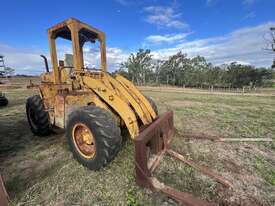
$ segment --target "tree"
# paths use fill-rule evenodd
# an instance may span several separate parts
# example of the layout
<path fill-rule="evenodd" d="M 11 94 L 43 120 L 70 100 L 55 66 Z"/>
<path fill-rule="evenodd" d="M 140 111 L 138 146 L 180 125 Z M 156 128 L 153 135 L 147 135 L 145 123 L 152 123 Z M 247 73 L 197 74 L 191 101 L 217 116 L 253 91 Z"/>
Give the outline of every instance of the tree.
<path fill-rule="evenodd" d="M 150 50 L 139 49 L 139 51 L 135 54 L 131 53 L 127 61 L 122 63 L 121 65 L 121 69 L 126 68 L 128 71 L 130 79 L 132 79 L 132 81 L 137 83 L 138 85 L 145 84 L 147 76 L 152 72 L 152 55 L 150 54 Z"/>
<path fill-rule="evenodd" d="M 205 75 L 206 75 L 208 86 L 211 87 L 215 86 L 220 87 L 225 87 L 226 85 L 224 79 L 226 72 L 221 67 L 217 66 L 215 66 L 211 65 L 209 69 L 207 71 Z"/>
<path fill-rule="evenodd" d="M 207 63 L 206 59 L 204 57 L 200 56 L 197 56 L 191 59 L 192 77 L 193 86 L 198 86 L 203 87 L 203 85 L 207 85 L 209 83 L 208 74 L 210 74 L 209 71 L 211 67 L 211 64 Z"/>
<path fill-rule="evenodd" d="M 159 85 L 160 81 L 160 78 L 162 66 L 165 61 L 161 60 L 157 59 L 159 60 L 157 60 L 154 62 L 153 63 L 153 74 L 154 72 L 153 76 L 155 76 L 155 81 L 156 85 Z"/>
<path fill-rule="evenodd" d="M 275 52 L 275 27 L 272 27 L 270 28 L 272 40 L 271 45 L 272 50 Z M 275 67 L 275 58 L 274 58 L 272 66 L 273 70 Z"/>
<path fill-rule="evenodd" d="M 117 72 L 131 79 L 139 85 L 144 84 L 147 82 L 154 81 L 156 85 L 163 84 L 168 84 L 178 86 L 201 87 L 231 87 L 240 88 L 244 86 L 259 86 L 270 85 L 269 81 L 275 73 L 272 69 L 262 68 L 256 68 L 250 65 L 242 65 L 235 62 L 228 65 L 215 66 L 208 62 L 207 62 L 205 58 L 201 56 L 196 56 L 192 58 L 188 58 L 186 54 L 179 52 L 171 56 L 166 60 L 152 60 L 152 56 L 149 50 L 140 49 L 136 54 L 131 54 L 126 62 L 121 64 L 121 69 Z"/>
<path fill-rule="evenodd" d="M 162 82 L 170 83 L 173 85 L 180 85 L 181 82 L 182 84 L 181 78 L 183 70 L 184 63 L 187 55 L 182 53 L 183 52 L 178 52 L 178 53 L 169 57 L 169 59 L 164 62 L 161 66 L 161 73 L 160 71 Z"/>
<path fill-rule="evenodd" d="M 275 27 L 271 27 L 269 32 L 267 32 L 264 36 L 265 44 L 264 49 L 271 52 L 275 52 Z M 274 68 L 275 68 L 275 59 L 274 57 L 273 63 L 271 67 Z"/>
<path fill-rule="evenodd" d="M 261 68 L 256 68 L 250 65 L 240 65 L 235 62 L 228 65 L 227 70 L 227 76 L 226 78 L 228 83 L 229 83 L 234 87 L 241 88 L 239 87 L 248 86 L 261 86 L 265 83 L 263 82 L 266 81 L 272 78 L 272 71 L 271 69 Z"/>
<path fill-rule="evenodd" d="M 274 52 L 275 52 L 275 27 L 271 27 L 270 29 L 271 33 L 270 31 L 271 37 L 272 40 L 271 41 L 271 47 Z"/>

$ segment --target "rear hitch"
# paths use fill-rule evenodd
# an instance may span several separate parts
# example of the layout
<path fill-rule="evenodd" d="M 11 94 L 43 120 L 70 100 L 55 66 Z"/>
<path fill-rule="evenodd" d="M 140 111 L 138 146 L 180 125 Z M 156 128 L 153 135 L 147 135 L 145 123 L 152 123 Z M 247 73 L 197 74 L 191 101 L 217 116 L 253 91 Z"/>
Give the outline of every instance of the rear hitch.
<path fill-rule="evenodd" d="M 204 206 L 217 205 L 214 203 L 210 203 L 206 201 L 200 199 L 190 194 L 185 192 L 181 192 L 157 180 L 157 178 L 153 177 L 153 173 L 157 168 L 161 161 L 164 155 L 168 155 L 177 159 L 185 163 L 208 176 L 214 178 L 218 182 L 227 187 L 232 187 L 233 185 L 227 180 L 215 173 L 206 168 L 196 164 L 193 162 L 187 159 L 181 154 L 169 148 L 169 144 L 175 132 L 173 121 L 173 113 L 174 112 L 170 111 L 160 116 L 152 123 L 140 133 L 140 134 L 135 140 L 135 160 L 136 182 L 140 187 L 143 187 L 163 193 L 169 197 L 177 201 L 182 204 L 190 206 Z M 150 158 L 148 157 L 153 156 Z"/>

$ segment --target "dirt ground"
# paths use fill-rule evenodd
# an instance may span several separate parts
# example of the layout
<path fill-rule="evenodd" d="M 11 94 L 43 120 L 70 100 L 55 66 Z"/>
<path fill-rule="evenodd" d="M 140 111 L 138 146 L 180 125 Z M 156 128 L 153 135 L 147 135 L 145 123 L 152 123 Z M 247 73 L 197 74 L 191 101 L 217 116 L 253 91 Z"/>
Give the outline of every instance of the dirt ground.
<path fill-rule="evenodd" d="M 218 205 L 251 206 L 258 205 L 275 206 L 275 92 L 247 94 L 215 93 L 188 89 L 144 87 L 140 89 L 147 95 L 151 96 L 158 105 L 160 113 L 170 110 L 174 110 L 174 120 L 176 128 L 181 135 L 176 136 L 172 143 L 173 149 L 183 154 L 190 159 L 215 171 L 233 183 L 233 188 L 228 189 L 184 164 L 165 156 L 156 175 L 159 180 L 182 191 L 189 192 L 205 200 L 218 203 Z M 29 129 L 25 114 L 25 103 L 27 98 L 36 92 L 18 87 L 5 88 L 10 102 L 8 106 L 0 109 L 0 172 L 3 176 L 10 198 L 10 205 L 129 205 L 133 206 L 142 205 L 158 205 L 167 206 L 178 205 L 176 202 L 158 193 L 136 187 L 133 158 L 133 145 L 131 141 L 127 141 L 115 160 L 110 164 L 98 172 L 89 171 L 74 160 L 68 149 L 66 140 L 62 132 L 43 138 L 34 136 Z M 274 142 L 216 142 L 205 140 L 186 139 L 180 136 L 186 134 L 202 134 L 228 138 L 272 138 Z M 12 80 L 19 85 L 23 80 Z"/>

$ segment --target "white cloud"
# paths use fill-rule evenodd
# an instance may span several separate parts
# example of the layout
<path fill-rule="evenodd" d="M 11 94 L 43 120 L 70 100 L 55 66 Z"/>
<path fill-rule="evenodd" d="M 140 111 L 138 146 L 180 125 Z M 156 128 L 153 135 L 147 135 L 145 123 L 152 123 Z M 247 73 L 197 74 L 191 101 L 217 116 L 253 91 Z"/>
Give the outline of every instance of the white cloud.
<path fill-rule="evenodd" d="M 155 58 L 168 58 L 168 56 L 172 55 L 180 51 L 187 53 L 190 57 L 194 56 L 199 55 L 205 56 L 207 60 L 215 64 L 220 64 L 233 61 L 245 62 L 257 66 L 271 66 L 274 56 L 274 54 L 268 52 L 263 49 L 265 45 L 264 35 L 275 22 L 270 22 L 268 23 L 262 24 L 254 27 L 250 27 L 239 29 L 223 36 L 219 36 L 211 38 L 194 40 L 192 41 L 186 41 L 177 45 L 173 47 L 168 47 L 153 51 Z"/>
<path fill-rule="evenodd" d="M 174 34 L 158 35 L 151 35 L 147 37 L 146 37 L 145 41 L 149 43 L 156 44 L 169 43 L 180 42 L 185 39 L 184 38 L 190 34 L 191 33 L 182 33 L 178 34 Z"/>
<path fill-rule="evenodd" d="M 249 6 L 255 3 L 257 1 L 255 0 L 242 0 L 241 3 L 246 6 Z M 217 2 L 218 1 L 220 0 L 206 0 L 206 5 L 209 6 Z"/>
<path fill-rule="evenodd" d="M 39 54 L 43 54 L 43 52 L 38 50 L 32 49 L 21 49 L 12 47 L 8 45 L 2 44 L 0 44 L 0 48 L 1 54 L 5 56 L 4 57 L 5 63 L 7 67 L 10 67 L 15 69 L 15 73 L 34 74 L 38 74 L 44 71 L 45 71 L 43 61 Z"/>
<path fill-rule="evenodd" d="M 111 70 L 116 69 L 121 62 L 126 61 L 129 55 L 129 53 L 122 50 L 123 49 L 115 48 L 108 48 L 107 50 L 107 54 L 108 64 L 111 65 L 112 68 L 110 68 Z"/>
<path fill-rule="evenodd" d="M 128 1 L 126 0 L 115 0 L 116 2 L 125 6 L 126 5 L 128 5 Z"/>
<path fill-rule="evenodd" d="M 23 49 L 12 47 L 4 44 L 0 44 L 0 49 L 2 56 L 3 54 L 6 66 L 10 67 L 15 69 L 15 73 L 17 74 L 38 75 L 45 71 L 44 61 L 39 55 L 42 54 L 49 53 L 41 50 L 30 49 L 32 48 Z M 120 63 L 128 58 L 129 53 L 125 52 L 118 48 L 107 48 L 107 62 L 109 70 L 112 71 L 118 68 Z M 100 61 L 100 57 L 99 52 L 95 52 L 95 50 L 88 50 L 84 50 L 84 55 L 85 63 L 90 66 L 90 65 L 97 66 Z M 57 52 L 58 54 L 58 59 L 64 59 L 64 53 L 72 53 L 71 48 L 66 45 L 59 45 Z M 49 61 L 49 67 L 52 68 L 50 60 L 49 54 L 45 56 L 47 56 Z"/>
<path fill-rule="evenodd" d="M 126 61 L 126 60 L 130 54 L 126 52 L 121 49 L 117 48 L 107 48 L 106 54 L 107 56 L 107 64 L 108 70 L 112 72 L 113 71 L 119 68 L 121 62 Z M 98 50 L 92 49 L 88 49 L 85 51 L 84 49 L 84 60 L 85 60 L 84 64 L 89 67 L 94 67 L 99 68 L 100 62 L 100 52 L 98 48 Z"/>
<path fill-rule="evenodd" d="M 175 13 L 174 9 L 170 7 L 154 6 L 144 7 L 144 11 L 148 13 L 148 15 L 145 20 L 149 23 L 152 24 L 154 24 L 160 27 L 176 28 L 179 29 L 184 28 L 188 28 L 189 26 L 187 23 L 183 22 L 180 18 L 181 14 L 179 13 Z"/>
<path fill-rule="evenodd" d="M 245 16 L 244 15 L 243 20 L 248 19 L 255 18 L 256 16 L 255 12 L 250 12 Z"/>
<path fill-rule="evenodd" d="M 243 4 L 246 5 L 251 5 L 255 3 L 257 1 L 255 0 L 243 0 Z"/>
<path fill-rule="evenodd" d="M 235 60 L 230 60 L 232 61 L 227 61 L 223 63 L 225 64 L 229 64 L 234 63 L 244 65 L 252 65 L 248 62 Z"/>
<path fill-rule="evenodd" d="M 216 0 L 206 0 L 206 5 L 208 6 L 212 5 L 215 1 Z"/>

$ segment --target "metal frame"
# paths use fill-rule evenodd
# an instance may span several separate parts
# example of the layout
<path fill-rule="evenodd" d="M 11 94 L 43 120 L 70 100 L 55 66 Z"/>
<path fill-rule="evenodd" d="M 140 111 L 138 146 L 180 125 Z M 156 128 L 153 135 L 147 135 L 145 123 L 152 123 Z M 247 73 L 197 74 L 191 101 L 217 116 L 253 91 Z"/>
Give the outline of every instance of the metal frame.
<path fill-rule="evenodd" d="M 191 206 L 207 206 L 212 204 L 197 198 L 188 193 L 178 191 L 171 187 L 167 186 L 163 183 L 158 181 L 153 175 L 154 171 L 156 170 L 160 163 L 164 155 L 169 155 L 181 161 L 198 170 L 208 176 L 214 178 L 218 182 L 227 187 L 232 187 L 231 183 L 222 177 L 218 175 L 206 168 L 196 164 L 192 161 L 188 160 L 182 155 L 172 150 L 169 146 L 169 144 L 175 132 L 175 129 L 173 125 L 173 112 L 170 111 L 162 115 L 149 126 L 141 132 L 139 136 L 135 140 L 135 159 L 136 181 L 137 185 L 161 192 L 181 203 Z M 149 154 L 152 154 L 152 158 L 148 160 L 148 148 L 149 150 Z"/>
<path fill-rule="evenodd" d="M 79 33 L 80 29 L 85 29 L 95 34 L 100 43 L 101 59 L 101 70 L 106 73 L 107 69 L 106 56 L 106 42 L 104 33 L 88 25 L 79 21 L 78 19 L 70 18 L 48 29 L 48 35 L 51 57 L 51 61 L 53 66 L 54 76 L 54 84 L 60 83 L 57 55 L 56 46 L 56 41 L 55 43 L 56 38 L 60 37 L 60 35 L 64 30 L 69 29 L 69 35 L 65 37 L 61 36 L 66 39 L 72 40 L 73 56 L 73 63 L 75 71 L 82 71 L 84 66 L 83 57 L 83 45 L 80 44 Z"/>

